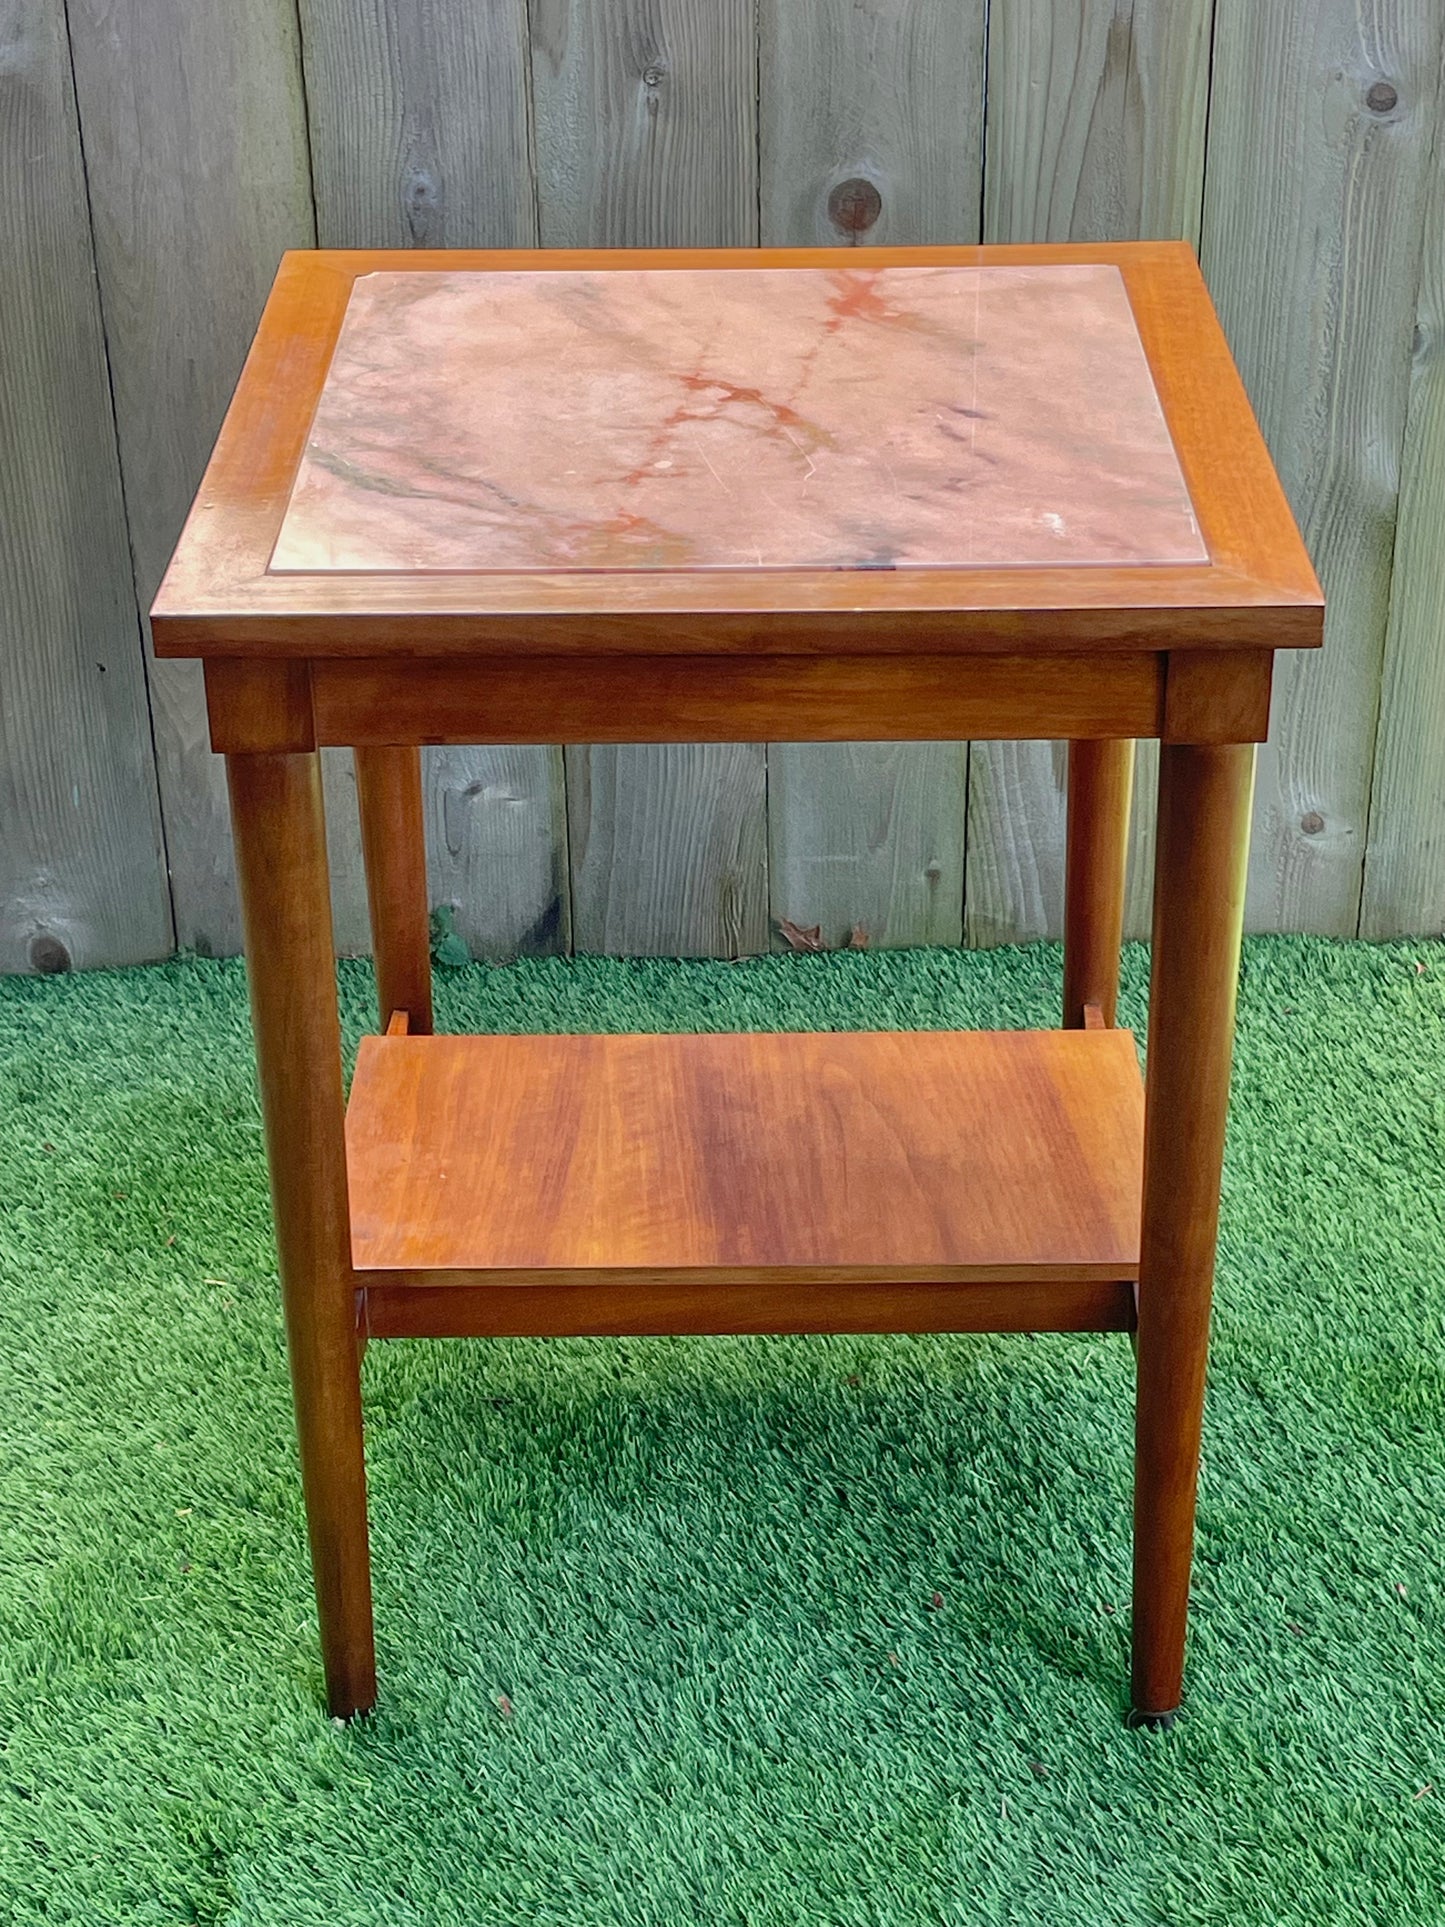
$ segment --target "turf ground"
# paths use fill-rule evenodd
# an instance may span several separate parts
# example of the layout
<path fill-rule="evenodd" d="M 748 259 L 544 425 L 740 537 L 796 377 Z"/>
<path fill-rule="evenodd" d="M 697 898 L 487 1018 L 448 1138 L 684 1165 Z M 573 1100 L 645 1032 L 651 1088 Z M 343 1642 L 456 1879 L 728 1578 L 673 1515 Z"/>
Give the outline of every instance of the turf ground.
<path fill-rule="evenodd" d="M 365 1362 L 382 1708 L 348 1730 L 323 1716 L 241 967 L 211 962 L 0 984 L 0 1920 L 17 1924 L 225 1922 L 226 1927 L 679 1927 L 918 1927 L 1438 1923 L 1445 1911 L 1445 945 L 1363 946 L 1273 939 L 1247 945 L 1206 1444 L 1187 1715 L 1170 1736 L 1125 1733 L 1131 1352 L 1122 1337 L 529 1341 L 373 1345 Z M 1055 1021 L 1056 950 L 770 958 L 741 965 L 550 960 L 439 976 L 439 1025 L 473 1030 L 942 1027 Z M 369 970 L 342 970 L 348 1035 L 368 1021 Z M 1129 952 L 1124 1020 L 1141 1021 L 1145 958 Z"/>

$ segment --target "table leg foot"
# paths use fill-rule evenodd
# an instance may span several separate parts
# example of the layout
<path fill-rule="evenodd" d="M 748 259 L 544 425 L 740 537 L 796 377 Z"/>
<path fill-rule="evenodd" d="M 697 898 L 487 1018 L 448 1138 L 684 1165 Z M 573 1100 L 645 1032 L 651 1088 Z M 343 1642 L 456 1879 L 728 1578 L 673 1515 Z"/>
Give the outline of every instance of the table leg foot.
<path fill-rule="evenodd" d="M 1179 1708 L 1158 1712 L 1149 1712 L 1134 1708 L 1127 1713 L 1125 1724 L 1129 1730 L 1144 1730 L 1163 1733 L 1171 1730 L 1179 1718 Z"/>

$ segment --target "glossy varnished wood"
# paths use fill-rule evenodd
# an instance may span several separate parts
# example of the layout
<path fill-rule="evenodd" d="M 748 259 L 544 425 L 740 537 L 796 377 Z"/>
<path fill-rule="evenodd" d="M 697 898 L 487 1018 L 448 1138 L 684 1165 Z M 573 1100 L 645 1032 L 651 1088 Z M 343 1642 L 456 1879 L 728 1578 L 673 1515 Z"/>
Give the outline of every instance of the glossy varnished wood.
<path fill-rule="evenodd" d="M 1273 673 L 1273 650 L 1263 647 L 1202 653 L 1174 652 L 1168 657 L 1161 736 L 1163 740 L 1189 744 L 1230 744 L 1263 742 L 1268 735 Z"/>
<path fill-rule="evenodd" d="M 310 1541 L 330 1710 L 340 1718 L 372 1705 L 375 1683 L 360 1392 L 349 1246 L 339 1036 L 319 759 L 311 753 L 228 759 L 228 774 L 258 1070 Z"/>
<path fill-rule="evenodd" d="M 1133 1682 L 1134 1712 L 1149 1720 L 1171 1716 L 1180 1700 L 1223 1148 L 1229 1086 L 1255 752 L 1251 745 L 1196 747 L 1167 744 L 1161 749 L 1149 1039 L 1143 1223 L 1138 1303 Z"/>
<path fill-rule="evenodd" d="M 1146 243 L 1108 247 L 875 249 L 869 266 L 1113 263 L 1120 268 L 1211 559 L 1188 567 L 734 571 L 721 583 L 707 571 L 612 574 L 268 574 L 268 566 L 306 433 L 356 275 L 379 271 L 745 266 L 858 268 L 855 253 L 844 250 L 629 250 L 338 252 L 288 255 L 191 517 L 154 608 L 157 649 L 164 654 L 289 653 L 302 655 L 489 650 L 678 652 L 905 651 L 1003 646 L 1021 653 L 1070 651 L 1081 646 L 1156 647 L 1312 646 L 1320 639 L 1320 594 L 1189 249 L 1178 243 Z"/>
<path fill-rule="evenodd" d="M 379 1016 L 384 1025 L 398 1009 L 407 1013 L 411 1033 L 427 1033 L 433 1028 L 429 917 L 420 755 L 415 746 L 378 745 L 355 748 L 356 781 L 376 973 Z"/>
<path fill-rule="evenodd" d="M 796 740 L 851 742 L 865 735 L 899 742 L 1060 732 L 1077 739 L 1156 734 L 1162 724 L 1167 658 L 1151 655 L 1020 657 L 981 654 L 971 657 L 594 657 L 582 674 L 568 658 L 268 661 L 257 658 L 209 659 L 206 676 L 212 744 L 224 753 L 293 751 L 321 744 L 390 747 L 401 744 L 533 741 L 542 730 L 559 742 L 767 742 L 785 728 Z"/>
<path fill-rule="evenodd" d="M 1320 596 L 1187 249 L 1152 245 L 1120 249 L 878 250 L 872 262 L 1115 261 L 1124 278 L 1211 559 L 1204 566 L 497 575 L 267 572 L 266 565 L 353 276 L 380 268 L 858 264 L 852 254 L 326 255 L 289 257 L 156 614 L 161 649 L 205 656 L 212 741 L 230 756 L 276 1208 L 330 1696 L 339 1712 L 369 1703 L 372 1684 L 356 1358 L 358 1335 L 1133 1328 L 1139 1291 L 1134 1710 L 1157 1721 L 1178 1705 L 1254 741 L 1267 731 L 1273 651 L 1319 641 Z M 417 744 L 832 742 L 1053 736 L 1074 741 L 1065 1031 L 1057 1033 L 436 1038 L 426 1030 Z M 316 754 L 335 744 L 358 745 L 387 1035 L 363 1041 L 343 1131 Z M 1163 739 L 1147 1124 L 1133 1039 L 1114 1028 L 1130 737 Z"/>
<path fill-rule="evenodd" d="M 631 1280 L 626 1284 L 530 1282 L 502 1290 L 481 1281 L 435 1283 L 434 1275 L 368 1274 L 359 1295 L 361 1328 L 372 1338 L 583 1335 L 587 1336 L 1058 1331 L 1123 1331 L 1133 1326 L 1133 1285 L 1126 1279 L 889 1283 L 790 1282 Z"/>
<path fill-rule="evenodd" d="M 1088 1010 L 1097 1009 L 1104 1027 L 1114 1024 L 1118 990 L 1135 747 L 1130 739 L 1075 741 L 1069 745 L 1065 895 L 1064 1023 L 1067 1028 L 1088 1028 Z"/>
<path fill-rule="evenodd" d="M 846 1283 L 1089 1280 L 1132 1278 L 1136 1268 L 1142 1090 L 1132 1036 L 1122 1032 L 1009 1032 L 366 1038 L 359 1053 L 347 1122 L 354 1262 L 358 1270 L 461 1271 L 497 1283 L 622 1281 Z"/>
<path fill-rule="evenodd" d="M 1163 683 L 1160 659 L 1146 655 L 970 658 L 921 655 L 873 658 L 598 657 L 580 671 L 568 658 L 476 659 L 466 662 L 315 662 L 311 686 L 317 741 L 333 743 L 495 741 L 529 741 L 544 727 L 553 741 L 768 741 L 784 728 L 798 740 L 850 741 L 866 733 L 881 740 L 1063 733 L 1080 737 L 1154 733 L 1159 727 Z"/>

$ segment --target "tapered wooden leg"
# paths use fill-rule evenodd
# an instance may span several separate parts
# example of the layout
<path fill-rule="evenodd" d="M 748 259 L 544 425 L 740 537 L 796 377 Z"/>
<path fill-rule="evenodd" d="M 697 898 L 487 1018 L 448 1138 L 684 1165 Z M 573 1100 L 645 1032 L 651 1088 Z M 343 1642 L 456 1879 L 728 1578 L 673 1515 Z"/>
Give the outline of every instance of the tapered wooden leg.
<path fill-rule="evenodd" d="M 1244 897 L 1254 761 L 1253 745 L 1204 747 L 1161 746 L 1147 1077 L 1142 1240 L 1138 1300 L 1132 1722 L 1156 1727 L 1171 1724 L 1181 1696 L 1198 1463 Z"/>
<path fill-rule="evenodd" d="M 356 747 L 354 757 L 381 1026 L 384 1030 L 393 1011 L 406 1010 L 411 1034 L 430 1034 L 433 1026 L 429 923 L 420 752 L 415 746 Z"/>
<path fill-rule="evenodd" d="M 233 755 L 227 759 L 256 1049 L 305 1498 L 329 1705 L 334 1716 L 347 1717 L 374 1704 L 375 1679 L 358 1354 L 355 1340 L 339 1032 L 319 759 L 313 754 Z"/>
<path fill-rule="evenodd" d="M 1074 740 L 1068 749 L 1067 840 L 1065 895 L 1064 1028 L 1084 1028 L 1086 1006 L 1097 1006 L 1107 1027 L 1115 1023 L 1119 976 L 1135 746 L 1132 740 Z"/>

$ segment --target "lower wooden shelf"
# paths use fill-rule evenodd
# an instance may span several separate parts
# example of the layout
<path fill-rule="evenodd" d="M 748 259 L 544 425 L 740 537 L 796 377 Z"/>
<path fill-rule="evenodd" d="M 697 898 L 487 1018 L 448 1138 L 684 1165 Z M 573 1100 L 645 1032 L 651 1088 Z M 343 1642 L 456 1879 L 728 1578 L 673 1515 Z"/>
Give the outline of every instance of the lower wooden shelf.
<path fill-rule="evenodd" d="M 448 1037 L 370 1036 L 361 1045 L 347 1117 L 353 1258 L 371 1336 L 552 1333 L 1116 1329 L 1131 1325 L 1138 1261 L 1143 1092 L 1131 1033 L 1095 1031 Z"/>

